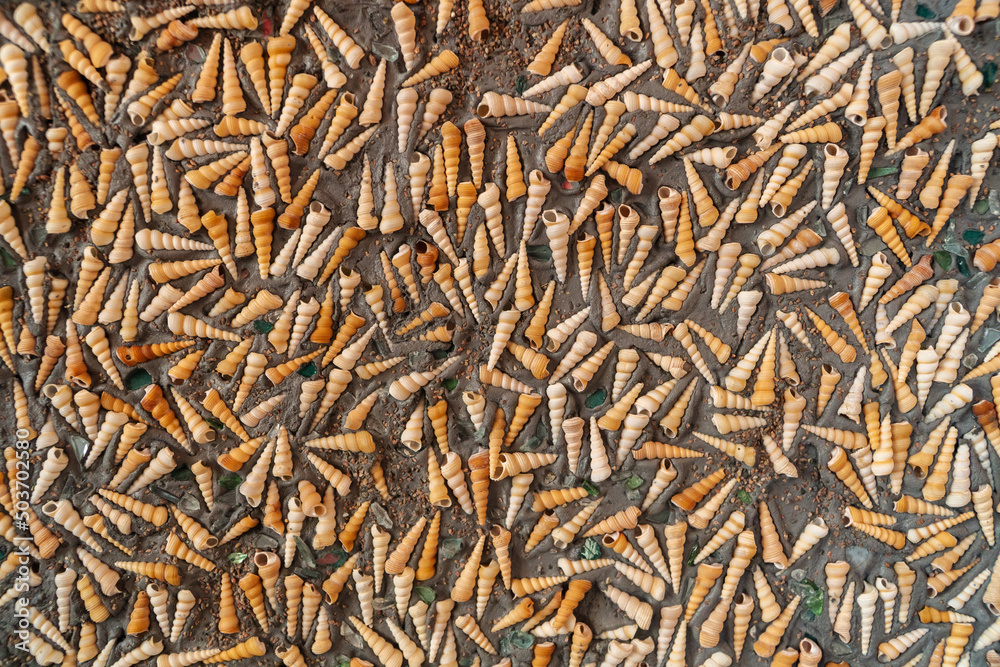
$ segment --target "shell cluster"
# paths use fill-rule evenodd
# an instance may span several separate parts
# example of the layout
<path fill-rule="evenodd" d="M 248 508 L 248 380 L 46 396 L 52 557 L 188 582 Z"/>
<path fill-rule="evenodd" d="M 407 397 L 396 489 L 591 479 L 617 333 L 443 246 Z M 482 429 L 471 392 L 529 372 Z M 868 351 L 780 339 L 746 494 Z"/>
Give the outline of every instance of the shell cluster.
<path fill-rule="evenodd" d="M 85 0 L 13 4 L 0 11 L 0 189 L 0 379 L 12 400 L 0 421 L 6 439 L 0 496 L 0 621 L 10 654 L 45 665 L 181 667 L 194 664 L 513 665 L 724 667 L 734 664 L 1000 665 L 1000 556 L 994 523 L 1000 447 L 1000 254 L 991 171 L 1000 125 L 982 113 L 997 69 L 978 69 L 1000 11 L 998 0 L 957 0 L 932 21 L 925 5 L 871 0 L 565 0 L 287 1 L 238 5 L 206 0 L 184 4 Z"/>

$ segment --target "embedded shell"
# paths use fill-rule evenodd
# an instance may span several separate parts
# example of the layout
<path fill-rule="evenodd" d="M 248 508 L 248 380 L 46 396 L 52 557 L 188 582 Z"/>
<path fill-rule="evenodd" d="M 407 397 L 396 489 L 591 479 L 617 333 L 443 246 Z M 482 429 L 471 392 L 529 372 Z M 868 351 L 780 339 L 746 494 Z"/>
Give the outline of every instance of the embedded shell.
<path fill-rule="evenodd" d="M 27 563 L 27 602 L 0 597 L 0 626 L 29 619 L 27 649 L 38 664 L 169 665 L 278 659 L 291 667 L 350 653 L 351 665 L 517 661 L 543 665 L 564 647 L 572 664 L 732 664 L 756 656 L 811 665 L 840 653 L 851 661 L 909 659 L 935 650 L 951 666 L 1000 640 L 1000 581 L 993 520 L 1000 383 L 996 231 L 986 219 L 997 184 L 990 166 L 997 144 L 985 67 L 989 47 L 974 26 L 997 19 L 995 3 L 959 1 L 938 24 L 907 4 L 819 3 L 840 27 L 822 37 L 810 3 L 596 2 L 590 14 L 580 1 L 380 3 L 360 8 L 293 0 L 278 11 L 260 4 L 127 7 L 112 0 L 83 0 L 74 7 L 26 2 L 0 11 L 0 112 L 6 199 L 0 203 L 0 378 L 9 386 L 0 539 L 26 545 L 0 564 L 3 577 Z"/>

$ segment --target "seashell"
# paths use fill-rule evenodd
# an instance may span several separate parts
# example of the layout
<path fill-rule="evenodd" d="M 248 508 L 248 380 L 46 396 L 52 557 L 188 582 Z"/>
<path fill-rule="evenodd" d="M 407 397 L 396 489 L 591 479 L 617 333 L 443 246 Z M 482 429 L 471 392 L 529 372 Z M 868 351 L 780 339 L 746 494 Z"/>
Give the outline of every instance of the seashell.
<path fill-rule="evenodd" d="M 921 22 L 894 22 L 890 27 L 890 35 L 896 44 L 901 44 L 929 33 L 944 28 L 943 24 L 939 22 L 919 21 Z M 914 112 L 913 117 L 917 116 Z"/>
<path fill-rule="evenodd" d="M 75 217 L 82 218 L 88 214 L 94 207 L 96 203 L 88 182 L 79 169 L 77 163 L 70 163 L 70 211 Z M 23 244 L 16 226 L 3 230 L 4 237 L 20 256 L 26 258 Z"/>
<path fill-rule="evenodd" d="M 972 563 L 964 567 L 940 573 L 928 578 L 928 597 L 933 597 L 942 592 L 955 581 L 976 565 L 978 561 Z"/>
<path fill-rule="evenodd" d="M 944 192 L 940 200 L 938 209 L 929 234 L 927 243 L 928 247 L 943 227 L 945 223 L 957 206 L 965 196 L 970 188 L 975 184 L 975 180 L 972 176 L 965 174 L 952 174 L 948 179 Z"/>
<path fill-rule="evenodd" d="M 189 24 L 202 28 L 210 28 L 234 30 L 254 30 L 257 26 L 257 21 L 249 7 L 245 6 L 241 6 L 230 10 L 224 13 L 196 18 L 191 20 Z"/>
<path fill-rule="evenodd" d="M 156 615 L 156 621 L 159 625 L 161 630 L 164 634 L 168 634 L 170 626 L 169 610 L 168 606 L 170 601 L 168 592 L 160 584 L 150 584 L 146 585 L 146 592 L 153 607 L 153 611 Z"/>
<path fill-rule="evenodd" d="M 634 621 L 643 629 L 648 629 L 650 623 L 652 619 L 653 611 L 651 605 L 636 598 L 610 584 L 606 584 L 606 587 L 602 590 L 608 598 L 618 606 L 624 614 Z"/>
<path fill-rule="evenodd" d="M 20 194 L 24 189 L 28 179 L 35 166 L 36 160 L 41 147 L 38 141 L 29 135 L 25 141 L 17 163 L 13 183 L 11 187 L 13 194 L 11 201 L 15 201 L 20 198 Z"/>
<path fill-rule="evenodd" d="M 412 86 L 449 71 L 457 67 L 459 63 L 459 58 L 455 53 L 446 49 L 431 59 L 418 71 L 403 82 L 401 86 L 406 87 Z"/>
<path fill-rule="evenodd" d="M 716 551 L 727 541 L 736 535 L 745 526 L 745 517 L 743 513 L 736 511 L 729 516 L 720 529 L 706 544 L 705 548 L 701 551 L 696 559 L 697 562 L 701 562 Z M 731 483 L 724 487 L 727 496 L 731 489 L 735 480 L 731 480 Z M 704 558 L 700 555 L 704 553 Z"/>
<path fill-rule="evenodd" d="M 583 18 L 582 22 L 584 26 L 594 43 L 600 55 L 611 65 L 625 65 L 631 67 L 632 63 L 631 59 L 624 55 L 618 47 L 609 39 L 605 33 L 588 18 Z"/>
<path fill-rule="evenodd" d="M 784 135 L 778 138 L 780 143 L 789 144 L 807 143 L 838 142 L 842 139 L 842 133 L 838 125 L 832 121 L 824 124 L 794 131 Z"/>
<path fill-rule="evenodd" d="M 701 25 L 696 25 L 690 40 L 691 60 L 685 78 L 687 82 L 692 83 L 701 78 L 706 74 L 705 55 L 705 39 L 702 34 Z"/>
<path fill-rule="evenodd" d="M 324 164 L 337 171 L 343 170 L 350 161 L 365 145 L 370 138 L 374 133 L 376 127 L 371 127 L 357 136 L 332 154 L 327 155 L 324 159 Z"/>
<path fill-rule="evenodd" d="M 760 204 L 760 197 L 764 187 L 764 172 L 759 172 L 753 182 L 747 195 L 736 214 L 736 221 L 744 225 L 757 221 L 757 210 Z"/>
<path fill-rule="evenodd" d="M 954 609 L 961 609 L 986 581 L 991 573 L 987 568 L 974 578 L 954 597 L 948 602 L 948 606 Z"/>
<path fill-rule="evenodd" d="M 157 38 L 156 44 L 158 49 L 165 52 L 173 49 L 183 44 L 196 38 L 198 33 L 198 29 L 180 21 L 175 20 L 170 22 Z"/>
<path fill-rule="evenodd" d="M 525 552 L 527 553 L 534 549 L 538 544 L 548 536 L 559 523 L 558 517 L 552 511 L 545 511 L 535 524 L 525 544 Z"/>
<path fill-rule="evenodd" d="M 902 654 L 923 637 L 929 630 L 926 628 L 919 628 L 892 638 L 883 643 L 878 646 L 879 661 L 889 661 Z"/>
<path fill-rule="evenodd" d="M 140 41 L 142 37 L 173 20 L 181 18 L 192 11 L 194 11 L 194 7 L 188 6 L 167 9 L 148 17 L 140 17 L 134 16 L 130 17 L 132 28 L 129 33 L 129 38 L 133 41 Z"/>
<path fill-rule="evenodd" d="M 471 615 L 466 614 L 455 619 L 455 626 L 464 632 L 468 637 L 472 641 L 485 651 L 491 655 L 497 655 L 496 650 Z"/>
<path fill-rule="evenodd" d="M 872 14 L 867 5 L 859 0 L 851 0 L 848 6 L 861 33 L 867 42 L 870 49 L 874 51 L 888 48 L 893 42 L 887 31 Z"/>
<path fill-rule="evenodd" d="M 830 123 L 814 128 L 814 132 L 798 129 L 805 125 L 845 106 L 851 98 L 855 89 L 851 84 L 845 83 L 836 94 L 828 98 L 800 116 L 787 127 L 791 137 L 798 141 L 804 141 L 810 137 L 814 137 L 827 132 L 832 136 L 837 136 L 840 128 Z M 826 155 L 827 161 L 833 157 L 830 153 Z"/>
<path fill-rule="evenodd" d="M 791 102 L 783 107 L 781 111 L 758 128 L 753 134 L 754 139 L 758 149 L 765 150 L 770 147 L 781 129 L 797 106 L 798 102 Z M 793 137 L 806 136 L 805 133 L 797 132 L 788 137 Z M 814 131 L 814 136 L 819 137 L 818 131 Z"/>
<path fill-rule="evenodd" d="M 936 209 L 939 205 L 945 178 L 953 152 L 954 146 L 954 142 L 950 142 L 942 153 L 919 197 L 920 201 L 925 207 Z"/>
<path fill-rule="evenodd" d="M 763 205 L 769 202 L 785 183 L 787 178 L 807 152 L 806 146 L 799 144 L 792 144 L 786 146 L 779 161 L 761 194 L 759 204 Z"/>
<path fill-rule="evenodd" d="M 550 113 L 539 129 L 539 136 L 544 136 L 544 133 L 562 117 L 567 112 L 583 101 L 588 92 L 586 88 L 577 84 L 571 84 L 560 100 Z M 512 141 L 512 137 L 508 134 L 508 158 L 511 159 L 510 150 L 510 145 Z"/>
<path fill-rule="evenodd" d="M 352 571 L 359 555 L 355 554 L 351 557 L 337 570 L 328 579 L 323 585 L 323 589 L 328 601 L 335 601 Z M 357 537 L 360 527 L 364 520 L 370 503 L 366 501 L 359 506 L 337 538 L 345 548 L 348 546 L 353 547 L 354 541 Z"/>
<path fill-rule="evenodd" d="M 589 143 L 593 121 L 593 112 L 589 112 L 574 139 L 575 127 L 565 138 L 566 144 L 560 148 L 568 148 L 568 151 L 561 151 L 562 155 L 554 155 L 551 162 L 561 168 L 565 163 L 566 177 L 571 182 L 577 182 L 582 180 L 584 173 L 586 148 Z M 550 161 L 547 153 L 546 160 L 548 166 Z M 557 171 L 560 169 L 553 169 L 550 165 L 550 171 Z M 564 164 L 562 158 L 566 158 Z"/>
<path fill-rule="evenodd" d="M 947 127 L 946 119 L 947 115 L 947 111 L 944 106 L 939 106 L 928 114 L 908 133 L 901 139 L 897 141 L 895 148 L 886 153 L 886 155 L 891 155 L 905 150 L 916 144 L 941 132 Z"/>
<path fill-rule="evenodd" d="M 661 141 L 666 138 L 668 134 L 680 126 L 680 122 L 674 115 L 662 114 L 657 123 L 646 137 L 632 148 L 629 154 L 629 159 L 636 159 Z M 623 144 L 635 133 L 635 127 L 628 124 L 611 145 L 613 147 L 623 135 L 626 140 Z M 613 156 L 607 149 L 595 163 L 602 166 Z M 592 167 L 588 172 L 596 169 Z"/>
<path fill-rule="evenodd" d="M 769 657 L 774 654 L 777 646 L 780 642 L 791 619 L 797 609 L 800 600 L 799 596 L 795 596 L 781 613 L 765 630 L 756 641 L 753 646 L 755 653 L 760 657 Z"/>
<path fill-rule="evenodd" d="M 24 51 L 32 54 L 36 51 L 34 45 L 35 33 L 42 41 L 39 45 L 45 44 L 43 51 L 48 52 L 48 46 L 47 37 L 44 31 L 44 26 L 37 14 L 37 10 L 30 4 L 24 8 L 18 7 L 16 11 L 15 21 L 27 32 L 33 36 L 29 40 L 15 25 L 4 16 L 2 20 L 2 33 L 6 39 Z"/>
<path fill-rule="evenodd" d="M 766 7 L 768 18 L 768 22 L 779 26 L 785 31 L 791 30 L 794 25 L 787 6 L 784 2 L 779 2 L 776 0 L 768 0 Z"/>
<path fill-rule="evenodd" d="M 954 50 L 953 57 L 958 75 L 962 85 L 962 93 L 967 96 L 972 96 L 977 94 L 984 81 L 982 75 L 978 70 L 966 51 L 957 41 Z M 952 35 L 951 39 L 955 39 Z"/>
<path fill-rule="evenodd" d="M 998 137 L 993 133 L 988 133 L 971 144 L 970 171 L 974 181 L 968 192 L 970 207 L 977 198 L 988 164 L 997 145 Z"/>
<path fill-rule="evenodd" d="M 737 538 L 737 547 L 727 569 L 719 602 L 703 625 L 699 637 L 699 642 L 708 649 L 717 644 L 719 632 L 732 604 L 735 593 L 736 585 L 756 551 L 756 546 L 753 540 L 753 533 L 744 530 Z"/>
<path fill-rule="evenodd" d="M 183 630 L 187 619 L 196 601 L 193 593 L 186 589 L 182 589 L 178 593 L 173 622 L 170 634 L 171 641 L 178 641 Z"/>
<path fill-rule="evenodd" d="M 715 515 L 736 484 L 736 479 L 731 479 L 720 489 L 703 505 L 695 513 L 688 516 L 688 521 L 694 529 L 703 530 L 708 527 L 708 523 Z"/>
<path fill-rule="evenodd" d="M 713 132 L 715 128 L 713 121 L 703 114 L 693 117 L 689 124 L 681 127 L 650 159 L 648 164 L 652 165 L 672 155 L 678 151 L 699 141 Z M 727 168 L 727 173 L 740 164 L 738 163 Z"/>
<path fill-rule="evenodd" d="M 405 69 L 410 70 L 417 59 L 417 50 L 415 40 L 415 18 L 413 12 L 404 4 L 395 4 L 392 9 L 391 14 L 403 58 Z"/>
<path fill-rule="evenodd" d="M 864 126 L 867 119 L 867 113 L 870 93 L 872 70 L 873 54 L 869 53 L 864 62 L 853 90 L 852 96 L 845 109 L 845 117 L 857 126 Z M 888 116 L 885 120 L 888 122 Z"/>
<path fill-rule="evenodd" d="M 551 70 L 551 67 L 559 51 L 568 23 L 567 19 L 558 26 L 542 48 L 535 56 L 531 63 L 526 67 L 527 71 L 540 76 L 548 76 Z"/>
<path fill-rule="evenodd" d="M 878 590 L 866 581 L 863 590 L 858 596 L 858 608 L 861 612 L 861 649 L 862 653 L 867 653 L 871 645 L 872 626 L 875 619 L 875 603 L 878 598 Z"/>
<path fill-rule="evenodd" d="M 543 79 L 523 92 L 522 97 L 527 98 L 542 94 L 558 88 L 575 84 L 582 80 L 584 73 L 575 63 L 566 66 L 557 72 Z"/>
<path fill-rule="evenodd" d="M 785 49 L 780 47 L 772 51 L 765 63 L 751 95 L 751 101 L 756 103 L 766 95 L 786 76 L 794 69 L 795 64 L 791 54 Z M 785 9 L 785 14 L 787 17 L 787 11 L 782 2 L 780 6 Z M 789 18 L 789 29 L 792 23 Z"/>
<path fill-rule="evenodd" d="M 158 102 L 172 91 L 180 81 L 182 75 L 178 73 L 149 91 L 128 105 L 127 110 L 128 115 L 133 124 L 140 127 L 146 123 L 152 110 Z"/>
<path fill-rule="evenodd" d="M 983 271 L 991 271 L 1000 259 L 1000 242 L 994 241 L 980 247 L 975 254 L 973 262 L 976 267 Z"/>
<path fill-rule="evenodd" d="M 767 149 L 753 153 L 726 168 L 725 185 L 731 190 L 735 190 L 763 165 L 767 162 L 770 158 L 782 145 L 774 144 Z M 763 186 L 763 174 L 760 174 L 757 179 L 760 183 L 759 187 L 755 183 L 746 201 L 752 201 L 755 196 L 759 197 L 760 190 Z M 756 219 L 747 220 L 742 217 L 743 210 L 737 216 L 737 221 L 745 224 Z M 752 208 L 756 212 L 756 205 Z"/>
<path fill-rule="evenodd" d="M 822 202 L 823 208 L 829 208 L 832 204 L 840 183 L 848 158 L 847 152 L 835 144 L 828 143 L 823 151 L 825 157 Z"/>
<path fill-rule="evenodd" d="M 923 117 L 928 113 L 944 73 L 944 69 L 948 64 L 954 51 L 955 41 L 949 38 L 935 41 L 927 49 L 927 60 L 923 88 L 920 96 L 918 113 Z"/>
<path fill-rule="evenodd" d="M 810 98 L 828 93 L 835 83 L 839 81 L 854 64 L 864 51 L 863 47 L 858 47 L 839 56 L 832 60 L 815 74 L 811 76 L 805 81 L 804 88 L 806 95 Z"/>

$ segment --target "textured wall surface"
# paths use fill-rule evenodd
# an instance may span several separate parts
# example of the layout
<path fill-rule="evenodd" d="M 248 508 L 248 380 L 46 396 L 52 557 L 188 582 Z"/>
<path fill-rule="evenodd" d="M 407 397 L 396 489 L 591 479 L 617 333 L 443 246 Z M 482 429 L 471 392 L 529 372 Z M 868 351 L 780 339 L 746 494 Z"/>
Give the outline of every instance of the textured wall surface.
<path fill-rule="evenodd" d="M 661 665 L 998 664 L 1000 591 L 993 523 L 1000 434 L 1000 284 L 995 171 L 996 3 L 922 3 L 591 0 L 252 3 L 83 1 L 7 4 L 0 9 L 0 171 L 0 378 L 9 401 L 0 414 L 7 469 L 0 491 L 0 660 L 5 664 L 368 664 Z"/>

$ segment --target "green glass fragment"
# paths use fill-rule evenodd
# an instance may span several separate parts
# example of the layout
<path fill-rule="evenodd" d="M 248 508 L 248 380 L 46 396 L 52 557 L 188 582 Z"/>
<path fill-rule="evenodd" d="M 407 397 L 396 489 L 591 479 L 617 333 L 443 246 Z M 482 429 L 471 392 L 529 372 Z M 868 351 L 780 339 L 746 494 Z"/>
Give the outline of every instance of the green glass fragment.
<path fill-rule="evenodd" d="M 971 273 L 968 263 L 965 257 L 960 256 L 956 256 L 955 260 L 956 262 L 956 266 L 960 273 L 964 276 L 969 277 Z"/>
<path fill-rule="evenodd" d="M 802 598 L 804 604 L 811 612 L 817 616 L 821 615 L 823 611 L 825 595 L 823 589 L 811 580 L 805 578 L 802 583 L 804 584 L 807 590 L 806 594 Z"/>
<path fill-rule="evenodd" d="M 316 568 L 316 561 L 311 549 L 309 547 L 299 536 L 295 536 L 294 539 L 298 553 L 305 565 L 310 568 Z"/>
<path fill-rule="evenodd" d="M 934 259 L 936 263 L 941 269 L 946 271 L 950 269 L 952 262 L 952 254 L 946 251 L 934 251 Z"/>
<path fill-rule="evenodd" d="M 552 253 L 551 248 L 547 245 L 531 245 L 526 247 L 526 255 L 530 258 L 542 261 L 550 261 L 552 257 Z"/>
<path fill-rule="evenodd" d="M 219 420 L 212 417 L 206 417 L 205 422 L 215 430 L 220 431 L 224 429 L 224 424 Z"/>
<path fill-rule="evenodd" d="M 90 447 L 90 442 L 86 439 L 80 436 L 74 435 L 70 435 L 69 438 L 70 443 L 76 456 L 79 461 L 85 460 Z"/>
<path fill-rule="evenodd" d="M 746 491 L 742 489 L 737 491 L 737 496 L 742 503 L 747 504 L 752 504 L 753 500 L 752 496 Z"/>
<path fill-rule="evenodd" d="M 14 269 L 17 265 L 15 261 L 12 256 L 6 248 L 0 248 L 0 262 L 1 260 L 4 272 Z"/>
<path fill-rule="evenodd" d="M 262 334 L 266 334 L 270 332 L 274 329 L 274 325 L 267 321 L 262 319 L 254 320 L 253 326 L 256 331 Z"/>
<path fill-rule="evenodd" d="M 513 647 L 510 640 L 510 634 L 501 637 L 497 645 L 497 648 L 500 654 L 504 656 L 510 656 L 513 651 Z"/>
<path fill-rule="evenodd" d="M 153 380 L 149 372 L 144 369 L 140 368 L 133 371 L 126 376 L 125 383 L 126 388 L 131 391 L 135 391 L 152 384 Z"/>
<path fill-rule="evenodd" d="M 990 90 L 995 82 L 998 70 L 996 63 L 991 61 L 986 63 L 980 70 L 983 77 L 983 90 Z"/>
<path fill-rule="evenodd" d="M 973 209 L 976 214 L 982 215 L 986 214 L 989 210 L 989 202 L 987 198 L 983 198 L 978 201 L 974 205 Z M 967 230 L 966 233 L 971 232 L 976 230 Z"/>
<path fill-rule="evenodd" d="M 379 57 L 383 58 L 389 62 L 396 62 L 399 56 L 398 50 L 390 45 L 377 42 L 372 42 L 371 44 L 372 52 Z"/>
<path fill-rule="evenodd" d="M 882 167 L 870 169 L 868 173 L 868 178 L 877 178 L 885 176 L 894 174 L 899 172 L 899 168 L 892 166 L 890 167 Z"/>
<path fill-rule="evenodd" d="M 463 545 L 463 542 L 461 538 L 447 538 L 442 540 L 440 549 L 441 557 L 445 559 L 452 559 L 460 552 Z"/>
<path fill-rule="evenodd" d="M 983 333 L 981 341 L 978 347 L 979 351 L 984 351 L 990 348 L 995 344 L 1000 341 L 1000 330 L 992 328 L 986 328 Z"/>
<path fill-rule="evenodd" d="M 194 478 L 194 474 L 187 465 L 182 465 L 171 472 L 171 477 L 178 481 L 188 481 Z"/>
<path fill-rule="evenodd" d="M 650 523 L 661 524 L 665 524 L 669 522 L 672 514 L 668 508 L 654 514 L 647 515 L 646 520 Z"/>
<path fill-rule="evenodd" d="M 348 555 L 343 549 L 338 547 L 330 553 L 337 558 L 333 564 L 334 569 L 341 567 L 348 559 Z"/>
<path fill-rule="evenodd" d="M 584 480 L 581 485 L 587 492 L 591 497 L 596 497 L 600 495 L 600 488 L 589 480 Z"/>
<path fill-rule="evenodd" d="M 453 391 L 458 385 L 457 379 L 453 378 L 448 378 L 443 380 L 441 384 L 448 391 Z"/>
<path fill-rule="evenodd" d="M 169 503 L 176 504 L 180 502 L 180 498 L 174 494 L 156 485 L 152 485 L 148 488 L 151 492 Z"/>
<path fill-rule="evenodd" d="M 595 538 L 590 537 L 585 540 L 580 552 L 580 557 L 587 560 L 594 560 L 599 559 L 602 553 L 601 546 Z"/>
<path fill-rule="evenodd" d="M 241 484 L 243 480 L 241 476 L 237 474 L 229 474 L 219 477 L 219 485 L 228 490 L 234 490 Z"/>
<path fill-rule="evenodd" d="M 248 559 L 248 554 L 239 552 L 233 552 L 227 555 L 228 561 L 233 564 L 240 564 L 244 562 Z"/>
<path fill-rule="evenodd" d="M 541 439 L 535 436 L 531 436 L 526 442 L 521 445 L 520 450 L 523 451 L 532 451 L 538 448 L 542 443 Z"/>
<path fill-rule="evenodd" d="M 964 241 L 970 244 L 975 245 L 979 244 L 984 239 L 984 232 L 979 230 L 969 229 L 963 232 L 962 237 Z M 988 201 L 987 206 L 988 208 Z"/>
<path fill-rule="evenodd" d="M 687 561 L 687 566 L 694 566 L 694 562 L 701 548 L 699 543 L 696 540 L 692 545 Z"/>
<path fill-rule="evenodd" d="M 423 586 L 418 586 L 413 590 L 419 598 L 426 604 L 432 604 L 435 599 L 435 591 L 431 588 Z"/>
<path fill-rule="evenodd" d="M 633 475 L 625 481 L 625 485 L 627 489 L 634 490 L 640 488 L 644 484 L 644 480 L 640 476 Z"/>
<path fill-rule="evenodd" d="M 937 14 L 931 8 L 924 4 L 918 3 L 916 6 L 915 13 L 921 18 L 932 21 L 937 19 Z"/>
<path fill-rule="evenodd" d="M 607 395 L 607 391 L 602 388 L 594 392 L 588 396 L 585 402 L 586 409 L 594 409 L 601 405 L 605 402 Z"/>
<path fill-rule="evenodd" d="M 515 89 L 518 95 L 521 95 L 527 88 L 527 76 L 522 75 L 517 78 L 515 85 Z"/>
<path fill-rule="evenodd" d="M 313 362 L 309 362 L 298 369 L 297 373 L 301 376 L 307 378 L 311 378 L 315 376 L 318 371 L 317 365 Z"/>

